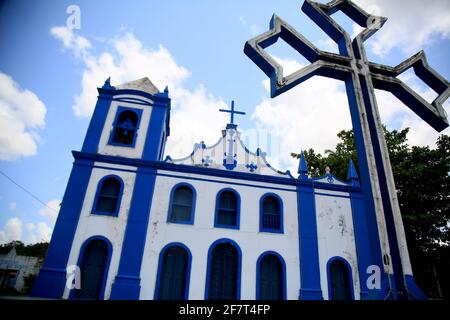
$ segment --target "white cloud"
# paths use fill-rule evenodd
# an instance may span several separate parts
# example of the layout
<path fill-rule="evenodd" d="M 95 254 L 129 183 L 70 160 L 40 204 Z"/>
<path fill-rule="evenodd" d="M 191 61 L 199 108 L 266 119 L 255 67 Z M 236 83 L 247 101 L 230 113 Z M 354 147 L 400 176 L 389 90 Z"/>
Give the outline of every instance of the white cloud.
<path fill-rule="evenodd" d="M 57 39 L 63 42 L 64 46 L 73 50 L 74 53 L 83 52 L 80 57 L 85 65 L 82 78 L 82 92 L 75 97 L 75 101 L 73 107 L 75 114 L 79 117 L 90 117 L 95 106 L 97 95 L 96 88 L 102 85 L 105 79 L 111 77 L 114 84 L 119 84 L 147 76 L 161 91 L 167 85 L 171 91 L 180 84 L 180 82 L 189 76 L 189 72 L 185 68 L 178 66 L 174 59 L 165 47 L 161 46 L 156 50 L 146 48 L 129 32 L 112 40 L 113 51 L 106 51 L 96 55 L 92 54 L 89 50 L 90 46 L 84 46 L 85 41 L 76 41 L 71 39 L 84 38 L 73 33 L 73 31 L 65 27 L 53 27 L 51 33 Z M 81 42 L 81 46 L 77 45 Z"/>
<path fill-rule="evenodd" d="M 243 16 L 239 16 L 239 21 L 241 25 L 247 29 L 247 26 L 251 35 L 254 36 L 259 35 L 257 34 L 261 33 L 262 29 L 259 25 L 255 24 L 250 24 L 252 25 L 248 26 L 248 22 Z"/>
<path fill-rule="evenodd" d="M 45 127 L 45 122 L 46 108 L 43 102 L 32 92 L 28 90 L 21 89 L 17 83 L 9 76 L 1 72 L 0 73 L 0 160 L 14 160 L 22 156 L 31 156 L 37 153 L 37 144 L 39 137 L 36 130 Z"/>
<path fill-rule="evenodd" d="M 252 24 L 250 27 L 250 31 L 253 36 L 259 35 L 257 34 L 261 33 L 261 29 L 262 30 L 260 26 L 255 24 Z"/>
<path fill-rule="evenodd" d="M 11 202 L 10 204 L 9 202 L 8 209 L 12 211 L 13 211 L 17 208 L 17 204 L 15 202 Z"/>
<path fill-rule="evenodd" d="M 382 56 L 388 53 L 392 48 L 396 47 L 405 51 L 405 53 L 410 54 L 420 50 L 424 46 L 440 38 L 450 38 L 450 2 L 447 0 L 430 0 L 426 1 L 420 0 L 396 1 L 388 0 L 355 0 L 356 3 L 370 13 L 387 17 L 388 19 L 383 28 L 376 33 L 368 42 L 373 52 L 378 55 Z"/>
<path fill-rule="evenodd" d="M 183 157 L 192 152 L 194 143 L 198 143 L 202 140 L 208 145 L 215 143 L 221 135 L 221 129 L 224 129 L 224 124 L 227 123 L 227 116 L 217 110 L 226 107 L 225 103 L 220 99 L 214 97 L 206 92 L 206 90 L 203 86 L 199 86 L 195 91 L 191 91 L 181 88 L 173 92 L 173 108 L 171 116 L 171 135 L 168 140 L 166 154 L 176 157 Z"/>
<path fill-rule="evenodd" d="M 43 222 L 40 222 L 36 224 L 32 223 L 27 223 L 25 226 L 28 232 L 28 242 L 32 244 L 32 243 L 43 242 L 49 242 L 51 238 L 52 230 L 47 224 Z"/>
<path fill-rule="evenodd" d="M 298 163 L 290 156 L 290 152 L 298 152 L 302 150 L 312 148 L 321 153 L 326 149 L 332 149 L 338 141 L 336 134 L 339 130 L 351 128 L 350 114 L 343 83 L 331 79 L 320 77 L 314 77 L 301 85 L 273 99 L 264 97 L 259 105 L 257 105 L 252 116 L 257 126 L 272 130 L 276 135 L 271 138 L 279 140 L 280 154 L 268 154 L 269 161 L 279 163 L 281 170 L 288 169 L 295 173 Z M 285 74 L 289 74 L 301 68 L 300 64 L 295 61 L 282 59 L 275 57 L 283 65 Z M 269 93 L 269 83 L 267 79 L 262 84 Z"/>
<path fill-rule="evenodd" d="M 88 55 L 88 49 L 92 47 L 90 41 L 85 38 L 74 33 L 73 30 L 63 26 L 57 26 L 50 29 L 50 33 L 57 39 L 62 41 L 65 48 L 72 50 L 76 57 L 82 56 L 85 57 Z"/>
<path fill-rule="evenodd" d="M 23 221 L 17 217 L 10 218 L 6 223 L 2 229 L 0 229 L 0 244 L 7 243 L 14 240 L 18 240 L 27 243 L 46 242 L 50 241 L 53 228 L 59 209 L 60 200 L 51 200 L 46 205 L 54 209 L 53 210 L 45 206 L 39 210 L 38 214 L 49 219 L 50 223 L 42 222 L 42 221 L 34 223 Z M 11 202 L 10 206 L 11 208 L 11 204 L 16 204 Z"/>
<path fill-rule="evenodd" d="M 59 212 L 60 206 L 61 201 L 56 199 L 48 202 L 47 202 L 46 206 L 44 206 L 39 210 L 39 214 L 42 216 L 46 217 L 53 223 L 55 222 Z"/>
<path fill-rule="evenodd" d="M 22 229 L 23 225 L 22 221 L 18 218 L 14 217 L 9 219 L 2 230 L 0 230 L 0 244 L 7 243 L 14 240 L 22 240 Z"/>
<path fill-rule="evenodd" d="M 8 243 L 16 240 L 21 241 L 27 243 L 46 242 L 50 241 L 52 232 L 52 228 L 48 224 L 44 222 L 32 223 L 24 223 L 21 219 L 17 217 L 13 217 L 8 220 L 5 225 L 0 231 L 0 244 Z M 25 228 L 26 234 L 24 234 L 24 226 Z"/>
<path fill-rule="evenodd" d="M 202 140 L 212 142 L 220 136 L 220 130 L 226 122 L 225 116 L 217 112 L 220 107 L 224 107 L 224 102 L 220 99 L 214 97 L 201 85 L 192 91 L 183 87 L 183 82 L 189 77 L 190 73 L 187 69 L 177 64 L 175 60 L 168 50 L 160 45 L 157 50 L 145 47 L 133 34 L 129 32 L 112 40 L 112 50 L 103 52 L 97 55 L 92 54 L 86 47 L 78 48 L 75 41 L 65 41 L 65 39 L 74 39 L 75 35 L 66 35 L 74 32 L 68 29 L 61 33 L 65 36 L 57 36 L 52 31 L 56 38 L 62 41 L 64 45 L 68 42 L 67 48 L 71 48 L 75 52 L 85 50 L 83 55 L 79 55 L 85 65 L 81 82 L 82 92 L 75 97 L 73 108 L 76 117 L 89 117 L 94 109 L 97 98 L 96 88 L 102 85 L 105 79 L 111 75 L 112 84 L 119 84 L 147 76 L 161 91 L 168 85 L 172 99 L 171 124 L 171 134 L 169 138 L 166 153 L 174 157 L 184 156 L 192 151 L 193 144 Z M 63 29 L 65 27 L 55 27 L 51 29 Z M 209 119 L 206 123 L 203 119 Z"/>

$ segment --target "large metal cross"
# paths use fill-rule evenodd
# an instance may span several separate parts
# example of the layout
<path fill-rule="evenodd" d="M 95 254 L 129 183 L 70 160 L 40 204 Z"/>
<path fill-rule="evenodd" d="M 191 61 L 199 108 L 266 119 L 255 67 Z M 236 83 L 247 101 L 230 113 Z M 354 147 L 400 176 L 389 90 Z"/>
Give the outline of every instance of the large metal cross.
<path fill-rule="evenodd" d="M 435 129 L 440 132 L 449 125 L 442 105 L 450 95 L 450 87 L 448 82 L 428 65 L 423 50 L 395 67 L 368 62 L 363 44 L 367 39 L 383 26 L 387 19 L 383 17 L 372 16 L 348 0 L 335 0 L 325 4 L 305 0 L 302 7 L 303 12 L 310 18 L 338 44 L 339 54 L 321 51 L 287 23 L 274 14 L 271 20 L 270 30 L 246 42 L 244 52 L 271 80 L 271 96 L 275 97 L 316 75 L 328 77 L 345 81 L 356 144 L 362 184 L 368 231 L 372 247 L 377 248 L 373 243 L 378 242 L 380 254 L 373 251 L 366 261 L 359 261 L 359 266 L 379 265 L 385 273 L 392 298 L 401 298 L 405 296 L 410 284 L 406 279 L 412 274 L 391 166 L 383 130 L 373 89 L 389 91 Z M 280 37 L 308 60 L 311 64 L 285 77 L 282 68 L 264 49 L 276 42 Z M 437 98 L 430 104 L 397 77 L 412 67 L 416 75 L 438 94 Z M 364 29 L 352 40 L 347 32 L 332 19 L 332 14 L 340 10 Z"/>

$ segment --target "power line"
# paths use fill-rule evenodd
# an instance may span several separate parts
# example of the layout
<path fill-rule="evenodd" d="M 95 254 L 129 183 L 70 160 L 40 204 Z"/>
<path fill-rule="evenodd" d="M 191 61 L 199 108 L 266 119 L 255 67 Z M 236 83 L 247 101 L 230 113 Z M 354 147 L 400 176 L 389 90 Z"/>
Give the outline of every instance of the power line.
<path fill-rule="evenodd" d="M 24 187 L 15 181 L 10 177 L 0 170 L 0 174 L 4 176 L 6 178 L 11 182 L 21 189 L 37 201 L 42 204 L 46 207 L 57 213 L 58 211 L 53 208 L 49 206 L 40 199 L 35 195 Z"/>

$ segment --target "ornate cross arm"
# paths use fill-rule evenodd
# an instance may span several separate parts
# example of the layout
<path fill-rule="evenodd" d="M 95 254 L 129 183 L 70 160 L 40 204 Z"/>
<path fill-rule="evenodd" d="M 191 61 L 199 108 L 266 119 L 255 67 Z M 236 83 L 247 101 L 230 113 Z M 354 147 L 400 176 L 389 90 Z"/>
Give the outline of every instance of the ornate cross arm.
<path fill-rule="evenodd" d="M 450 87 L 449 82 L 428 65 L 425 53 L 421 50 L 420 52 L 396 66 L 397 67 L 391 67 L 379 64 L 369 63 L 369 69 L 371 73 L 372 80 L 375 88 L 391 92 L 395 96 L 414 111 L 418 115 L 437 131 L 441 131 L 449 126 L 446 113 L 443 107 L 443 103 L 447 100 L 450 95 Z M 411 67 L 413 68 L 416 75 L 420 79 L 438 94 L 435 100 L 430 104 L 397 77 Z"/>
<path fill-rule="evenodd" d="M 271 86 L 271 98 L 275 97 L 297 85 L 316 75 L 323 75 L 342 80 L 352 70 L 350 66 L 351 58 L 328 52 L 322 51 L 315 46 L 286 22 L 276 15 L 273 15 L 270 24 L 270 30 L 246 42 L 244 49 L 246 55 L 270 78 Z M 311 64 L 295 72 L 288 76 L 284 77 L 282 66 L 263 49 L 275 43 L 280 37 L 310 62 Z"/>
<path fill-rule="evenodd" d="M 371 78 L 375 88 L 389 91 L 439 132 L 449 126 L 445 111 L 442 106 L 450 94 L 450 87 L 447 81 L 428 65 L 424 52 L 422 51 L 395 67 L 391 67 L 372 63 L 367 61 L 362 43 L 378 30 L 385 22 L 387 18 L 370 15 L 348 0 L 339 0 L 333 1 L 328 4 L 321 4 L 306 0 L 301 9 L 324 30 L 332 39 L 338 43 L 340 54 L 336 54 L 320 50 L 307 39 L 277 15 L 273 15 L 270 24 L 270 30 L 246 42 L 244 49 L 245 54 L 270 78 L 272 98 L 277 96 L 316 75 L 328 77 L 344 81 L 351 73 Z M 280 38 L 285 41 L 300 54 L 308 60 L 311 64 L 302 68 L 287 76 L 283 76 L 283 68 L 276 60 L 267 53 L 264 49 L 275 43 Z M 431 88 L 438 93 L 438 97 L 430 104 L 397 77 L 399 75 L 410 67 L 414 68 L 415 74 Z M 365 29 L 356 37 L 352 43 L 347 32 L 329 16 L 339 10 L 342 11 Z"/>
<path fill-rule="evenodd" d="M 325 4 L 318 3 L 310 0 L 305 0 L 302 7 L 302 11 L 322 29 L 329 36 L 338 44 L 341 55 L 352 56 L 351 41 L 349 34 L 338 24 L 331 18 L 331 14 L 341 11 L 344 13 L 364 29 L 358 36 L 363 41 L 367 40 L 372 35 L 382 27 L 387 20 L 385 17 L 375 16 L 371 15 L 350 1 L 346 0 L 335 0 Z"/>

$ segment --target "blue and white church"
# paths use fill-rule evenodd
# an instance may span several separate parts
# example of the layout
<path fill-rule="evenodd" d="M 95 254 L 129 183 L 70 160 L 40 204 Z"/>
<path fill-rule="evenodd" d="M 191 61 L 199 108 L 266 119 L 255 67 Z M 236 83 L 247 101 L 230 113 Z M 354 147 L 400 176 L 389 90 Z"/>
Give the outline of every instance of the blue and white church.
<path fill-rule="evenodd" d="M 296 299 L 317 300 L 386 299 L 389 295 L 389 269 L 384 265 L 374 265 L 369 262 L 382 260 L 378 237 L 377 222 L 366 214 L 358 175 L 351 160 L 348 169 L 348 181 L 340 181 L 327 170 L 323 178 L 309 178 L 307 164 L 302 154 L 296 175 L 277 170 L 268 163 L 264 152 L 258 149 L 253 153 L 244 145 L 233 117 L 238 112 L 231 108 L 231 120 L 218 135 L 217 143 L 208 147 L 202 142 L 196 144 L 191 154 L 179 160 L 163 155 L 170 132 L 171 99 L 167 88 L 160 92 L 148 78 L 144 78 L 113 87 L 108 79 L 98 91 L 98 99 L 81 151 L 73 151 L 74 162 L 46 258 L 33 287 L 33 296 L 66 299 L 168 299 L 213 300 Z M 424 296 L 411 279 L 410 293 L 419 299 Z M 404 265 L 406 278 L 412 279 L 411 265 Z"/>

